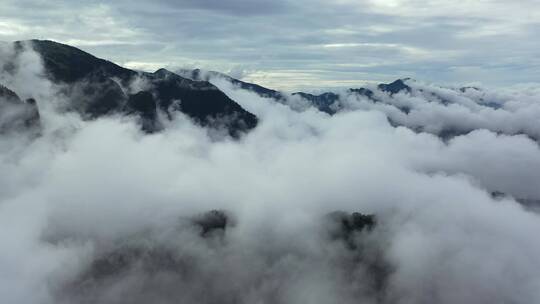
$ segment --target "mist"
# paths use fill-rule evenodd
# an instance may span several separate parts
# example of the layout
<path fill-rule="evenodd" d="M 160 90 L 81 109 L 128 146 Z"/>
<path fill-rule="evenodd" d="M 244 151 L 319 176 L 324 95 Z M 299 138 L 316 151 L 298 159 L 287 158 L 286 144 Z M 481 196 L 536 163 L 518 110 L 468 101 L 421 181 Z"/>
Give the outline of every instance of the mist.
<path fill-rule="evenodd" d="M 441 89 L 452 105 L 436 104 L 420 92 L 389 95 L 377 92 L 387 103 L 374 103 L 347 95 L 338 100 L 342 110 L 331 116 L 312 108 L 299 109 L 239 89 L 221 80 L 212 81 L 227 95 L 259 118 L 258 126 L 238 139 L 200 126 L 178 111 L 171 120 L 162 119 L 163 131 L 150 134 L 141 131 L 137 117 L 116 115 L 89 120 L 65 109 L 66 98 L 60 86 L 45 78 L 39 56 L 29 48 L 15 60 L 14 72 L 0 76 L 0 81 L 24 97 L 36 99 L 41 119 L 39 136 L 21 129 L 0 136 L 0 293 L 3 303 L 429 303 L 533 303 L 540 302 L 540 245 L 534 232 L 540 230 L 540 217 L 535 209 L 517 200 L 540 201 L 540 149 L 538 145 L 540 111 L 539 88 L 469 91 L 459 94 L 455 90 Z M 375 216 L 374 226 L 347 232 L 339 225 L 354 212 Z M 444 139 L 437 135 L 446 125 L 464 129 L 468 132 Z M 478 106 L 478 95 L 499 105 L 496 109 Z M 407 103 L 413 110 L 407 115 L 390 105 Z M 14 56 L 8 49 L 0 51 L 2 66 Z M 142 86 L 136 80 L 130 91 Z"/>

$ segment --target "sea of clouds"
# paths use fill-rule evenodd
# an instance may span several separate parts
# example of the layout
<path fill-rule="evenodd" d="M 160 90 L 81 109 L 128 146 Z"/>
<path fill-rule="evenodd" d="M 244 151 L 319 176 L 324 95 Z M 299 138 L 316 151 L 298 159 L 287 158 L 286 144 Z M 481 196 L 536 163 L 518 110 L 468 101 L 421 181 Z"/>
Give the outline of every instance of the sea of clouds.
<path fill-rule="evenodd" d="M 449 89 L 436 89 L 453 101 L 450 105 L 433 102 L 420 93 L 383 96 L 388 103 L 376 103 L 350 96 L 340 99 L 341 111 L 331 116 L 311 108 L 298 111 L 216 79 L 214 83 L 235 101 L 260 118 L 259 126 L 238 140 L 216 136 L 179 113 L 170 121 L 164 119 L 165 130 L 151 135 L 142 132 L 134 117 L 111 116 L 89 121 L 73 113 L 59 111 L 66 100 L 59 92 L 59 86 L 45 79 L 39 56 L 30 50 L 17 57 L 4 46 L 0 63 L 15 62 L 14 72 L 0 76 L 0 82 L 26 98 L 36 98 L 41 114 L 41 135 L 14 132 L 0 136 L 0 295 L 3 303 L 409 303 L 540 303 L 540 243 L 536 234 L 540 229 L 540 217 L 534 206 L 521 204 L 517 200 L 540 201 L 540 147 L 535 139 L 540 133 L 540 90 L 533 88 L 515 90 L 469 91 L 459 94 Z M 336 211 L 376 214 L 376 228 L 355 235 L 354 246 L 329 238 L 327 214 Z M 211 210 L 224 210 L 235 221 L 222 234 L 204 236 L 189 220 Z M 474 131 L 442 140 L 436 132 L 447 125 Z M 479 107 L 476 102 L 480 93 L 485 101 L 497 103 L 497 107 Z M 406 115 L 391 104 L 405 104 L 415 110 Z"/>

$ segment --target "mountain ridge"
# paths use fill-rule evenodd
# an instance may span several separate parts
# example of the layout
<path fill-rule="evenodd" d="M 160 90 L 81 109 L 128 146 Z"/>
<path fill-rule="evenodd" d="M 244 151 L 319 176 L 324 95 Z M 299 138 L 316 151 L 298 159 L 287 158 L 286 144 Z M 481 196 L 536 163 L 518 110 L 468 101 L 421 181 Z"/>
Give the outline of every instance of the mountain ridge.
<path fill-rule="evenodd" d="M 200 69 L 180 69 L 177 73 L 183 76 L 195 80 L 199 80 L 210 81 L 214 76 L 228 81 L 239 88 L 253 92 L 264 98 L 270 98 L 284 104 L 288 97 L 293 96 L 298 96 L 308 101 L 314 107 L 321 111 L 331 115 L 335 114 L 339 110 L 333 104 L 340 99 L 340 94 L 330 91 L 321 93 L 317 95 L 300 91 L 294 92 L 289 94 L 272 89 L 256 84 L 243 81 L 232 77 L 224 73 L 213 71 L 203 71 Z M 389 83 L 380 83 L 375 87 L 381 91 L 393 95 L 402 92 L 411 92 L 412 88 L 405 83 L 412 78 L 402 78 Z M 375 101 L 379 101 L 374 98 L 374 92 L 370 89 L 362 87 L 358 88 L 351 88 L 347 89 L 347 93 L 366 97 Z"/>
<path fill-rule="evenodd" d="M 404 94 L 414 96 L 418 95 L 428 102 L 448 106 L 456 102 L 456 98 L 448 100 L 448 95 L 421 85 L 411 78 L 401 78 L 389 83 L 353 88 L 341 91 L 314 94 L 303 92 L 285 93 L 256 84 L 243 81 L 220 72 L 183 69 L 174 72 L 163 68 L 150 72 L 131 70 L 71 46 L 48 40 L 14 41 L 14 47 L 20 53 L 26 45 L 32 45 L 33 49 L 42 57 L 46 76 L 56 83 L 61 84 L 61 93 L 70 98 L 66 109 L 78 112 L 85 120 L 113 114 L 136 116 L 142 129 L 148 133 L 157 132 L 164 128 L 163 118 L 172 120 L 175 112 L 181 112 L 201 126 L 225 130 L 228 135 L 237 138 L 257 126 L 258 117 L 247 111 L 211 82 L 215 78 L 223 79 L 237 87 L 295 108 L 293 97 L 302 99 L 299 110 L 312 107 L 329 115 L 334 115 L 348 107 L 348 101 L 351 97 L 367 109 L 386 109 L 387 120 L 393 127 L 404 126 L 416 132 L 429 132 L 445 140 L 474 131 L 474 127 L 463 128 L 456 125 L 427 127 L 409 120 L 411 111 L 417 110 L 414 100 L 397 96 Z M 501 104 L 480 98 L 477 105 L 499 110 Z M 476 86 L 450 89 L 463 95 L 472 90 L 482 92 Z M 536 140 L 538 136 L 517 129 L 510 134 L 524 134 Z M 396 110 L 402 114 L 396 116 Z M 8 64 L 8 69 L 13 67 Z"/>
<path fill-rule="evenodd" d="M 176 75 L 164 75 L 160 73 L 139 72 L 122 67 L 112 62 L 97 57 L 75 47 L 49 40 L 30 40 L 13 42 L 15 50 L 19 53 L 23 51 L 25 45 L 31 45 L 34 51 L 41 56 L 43 63 L 46 77 L 56 83 L 63 85 L 61 92 L 70 100 L 68 108 L 80 113 L 85 119 L 92 119 L 103 116 L 118 113 L 138 116 L 144 131 L 151 132 L 159 131 L 162 127 L 158 119 L 157 111 L 164 111 L 170 120 L 174 111 L 182 112 L 202 126 L 226 130 L 229 135 L 237 138 L 257 125 L 259 118 L 247 111 L 209 82 L 205 81 L 195 81 Z M 148 93 L 129 92 L 125 89 L 137 78 L 147 83 L 147 87 L 140 89 Z"/>

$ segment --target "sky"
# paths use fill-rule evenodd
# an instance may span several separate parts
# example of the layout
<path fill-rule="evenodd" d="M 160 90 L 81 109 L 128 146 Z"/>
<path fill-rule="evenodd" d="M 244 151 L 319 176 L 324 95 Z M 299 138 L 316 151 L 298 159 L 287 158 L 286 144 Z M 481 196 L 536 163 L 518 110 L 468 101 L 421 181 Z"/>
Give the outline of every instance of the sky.
<path fill-rule="evenodd" d="M 1 0 L 0 23 L 0 40 L 9 41 L 35 38 L 55 40 L 76 46 L 127 67 L 151 71 L 163 66 L 171 68 L 200 68 L 230 73 L 236 77 L 286 91 L 310 88 L 349 87 L 365 82 L 388 81 L 406 77 L 437 83 L 479 83 L 492 86 L 508 84 L 537 82 L 540 76 L 540 38 L 540 0 L 463 0 L 458 2 L 446 0 L 274 0 L 228 0 L 86 1 Z"/>

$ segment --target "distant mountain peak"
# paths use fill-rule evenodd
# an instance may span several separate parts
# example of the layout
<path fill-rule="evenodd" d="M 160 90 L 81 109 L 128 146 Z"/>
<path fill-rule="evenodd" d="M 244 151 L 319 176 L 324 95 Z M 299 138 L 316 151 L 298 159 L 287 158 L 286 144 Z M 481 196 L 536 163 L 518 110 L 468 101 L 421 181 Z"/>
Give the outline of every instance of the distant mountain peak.
<path fill-rule="evenodd" d="M 153 74 L 158 75 L 167 75 L 176 74 L 171 71 L 166 69 L 167 68 L 160 68 L 153 73 Z"/>
<path fill-rule="evenodd" d="M 233 138 L 255 127 L 258 121 L 256 116 L 248 112 L 213 85 L 206 81 L 196 81 L 183 77 L 164 68 L 160 69 L 153 73 L 139 72 L 122 67 L 114 63 L 94 56 L 75 47 L 49 40 L 15 41 L 14 46 L 18 51 L 22 51 L 26 45 L 30 45 L 41 56 L 46 74 L 51 81 L 61 84 L 61 93 L 69 100 L 67 109 L 79 112 L 84 119 L 93 119 L 101 116 L 119 113 L 139 116 L 143 130 L 150 132 L 158 131 L 160 125 L 158 111 L 164 111 L 171 120 L 173 111 L 179 111 L 185 114 L 201 125 L 226 130 Z M 127 89 L 138 78 L 149 84 L 133 95 Z"/>
<path fill-rule="evenodd" d="M 410 92 L 411 92 L 411 87 L 405 83 L 412 80 L 410 79 L 412 78 L 402 78 L 404 79 L 399 79 L 394 81 L 394 82 L 386 84 L 380 84 L 377 86 L 379 90 L 389 93 L 392 95 L 403 91 Z"/>
<path fill-rule="evenodd" d="M 40 127 L 40 116 L 37 105 L 35 100 L 31 98 L 24 101 L 20 98 L 18 94 L 10 89 L 0 84 L 0 135 L 11 132 L 31 129 L 39 131 Z"/>
<path fill-rule="evenodd" d="M 41 55 L 45 69 L 51 79 L 58 82 L 73 83 L 91 75 L 97 75 L 101 74 L 112 75 L 121 79 L 128 79 L 137 73 L 137 72 L 124 68 L 112 62 L 98 58 L 91 54 L 72 46 L 49 40 L 29 40 L 27 41 L 19 41 L 15 42 L 15 47 L 22 47 L 23 44 L 30 44 L 37 53 Z"/>

